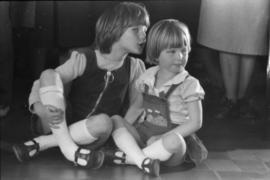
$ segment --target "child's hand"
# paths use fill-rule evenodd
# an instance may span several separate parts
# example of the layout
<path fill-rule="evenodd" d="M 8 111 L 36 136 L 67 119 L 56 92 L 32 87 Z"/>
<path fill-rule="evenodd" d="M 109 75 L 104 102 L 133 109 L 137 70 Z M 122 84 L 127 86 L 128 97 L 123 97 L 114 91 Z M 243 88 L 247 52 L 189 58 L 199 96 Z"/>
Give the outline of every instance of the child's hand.
<path fill-rule="evenodd" d="M 58 108 L 51 106 L 45 106 L 47 110 L 46 111 L 46 112 L 48 119 L 49 126 L 54 129 L 58 129 L 59 128 L 58 124 L 62 123 L 64 120 L 64 111 Z"/>
<path fill-rule="evenodd" d="M 147 146 L 151 145 L 153 143 L 161 138 L 161 135 L 158 135 L 150 137 L 147 141 Z"/>
<path fill-rule="evenodd" d="M 57 129 L 60 127 L 57 125 L 64 121 L 64 111 L 53 106 L 47 105 L 45 106 L 41 104 L 40 103 L 37 109 L 37 113 L 41 119 L 42 119 L 46 120 L 51 128 Z"/>

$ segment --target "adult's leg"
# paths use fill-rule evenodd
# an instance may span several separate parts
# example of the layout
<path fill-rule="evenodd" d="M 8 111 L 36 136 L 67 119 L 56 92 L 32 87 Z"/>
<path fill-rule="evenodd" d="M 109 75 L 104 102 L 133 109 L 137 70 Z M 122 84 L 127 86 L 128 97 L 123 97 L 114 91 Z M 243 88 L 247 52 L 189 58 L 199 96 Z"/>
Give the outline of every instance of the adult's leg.
<path fill-rule="evenodd" d="M 240 67 L 239 80 L 238 91 L 238 95 L 237 93 L 238 99 L 240 99 L 244 98 L 245 95 L 250 81 L 251 76 L 253 72 L 255 63 L 256 56 L 247 55 L 243 55 L 241 56 Z"/>
<path fill-rule="evenodd" d="M 220 61 L 221 69 L 223 77 L 224 85 L 225 85 L 226 97 L 230 100 L 234 102 L 238 101 L 237 100 L 237 93 L 236 95 L 237 90 L 238 76 L 239 66 L 240 56 L 236 54 L 233 54 L 224 52 L 220 52 Z"/>
<path fill-rule="evenodd" d="M 215 116 L 216 119 L 233 118 L 237 116 L 237 95 L 238 79 L 239 69 L 240 55 L 229 53 L 224 52 L 220 52 L 220 59 L 221 71 L 223 76 L 223 80 L 225 89 L 225 97 L 224 101 L 221 101 L 221 105 L 219 109 L 217 114 Z"/>
<path fill-rule="evenodd" d="M 256 115 L 254 110 L 251 106 L 247 97 L 246 98 L 247 92 L 247 91 L 250 81 L 254 68 L 256 56 L 246 55 L 242 55 L 241 58 L 240 65 L 239 80 L 237 96 L 238 96 L 238 105 L 239 119 L 241 119 L 251 124 L 254 124 L 254 119 Z"/>
<path fill-rule="evenodd" d="M 198 57 L 203 64 L 207 72 L 211 85 L 214 85 L 214 87 L 222 88 L 223 84 L 222 83 L 222 77 L 218 67 L 217 67 L 219 63 L 217 60 L 219 55 L 217 51 L 211 49 L 206 47 L 202 47 L 197 50 L 198 52 Z"/>

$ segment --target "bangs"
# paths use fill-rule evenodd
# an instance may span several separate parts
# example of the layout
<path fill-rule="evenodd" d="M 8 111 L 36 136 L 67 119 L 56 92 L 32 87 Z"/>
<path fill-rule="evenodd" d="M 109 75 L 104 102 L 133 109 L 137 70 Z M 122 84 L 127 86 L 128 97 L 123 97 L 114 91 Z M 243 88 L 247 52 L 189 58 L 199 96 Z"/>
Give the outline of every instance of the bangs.
<path fill-rule="evenodd" d="M 157 64 L 156 60 L 159 56 L 162 51 L 166 49 L 177 48 L 187 48 L 188 52 L 190 52 L 191 48 L 191 37 L 188 29 L 186 25 L 185 24 L 174 19 L 166 19 L 160 21 L 153 25 L 153 26 L 150 30 L 147 40 L 146 52 L 147 56 L 146 61 L 152 64 Z"/>
<path fill-rule="evenodd" d="M 128 28 L 134 26 L 142 25 L 146 25 L 148 28 L 150 23 L 149 19 L 149 15 L 144 5 L 142 4 L 130 2 L 124 2 L 117 5 L 112 8 L 110 8 L 101 15 L 96 24 L 96 26 L 95 47 L 101 51 L 103 53 L 109 53 L 114 42 L 118 41 L 123 34 L 126 30 Z"/>
<path fill-rule="evenodd" d="M 159 43 L 160 42 L 158 49 L 162 50 L 170 48 L 177 48 L 188 47 L 189 41 L 187 38 L 186 34 L 182 31 L 178 29 L 172 27 L 171 29 L 170 27 L 165 29 L 163 30 L 165 31 L 161 32 Z"/>

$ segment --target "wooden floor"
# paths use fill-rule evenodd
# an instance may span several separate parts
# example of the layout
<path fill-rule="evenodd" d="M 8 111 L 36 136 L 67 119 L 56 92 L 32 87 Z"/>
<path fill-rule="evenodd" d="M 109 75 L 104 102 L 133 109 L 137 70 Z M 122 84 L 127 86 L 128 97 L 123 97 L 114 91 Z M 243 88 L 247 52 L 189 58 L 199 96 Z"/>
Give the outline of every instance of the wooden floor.
<path fill-rule="evenodd" d="M 118 166 L 106 165 L 97 170 L 90 170 L 74 166 L 73 164 L 65 160 L 58 149 L 53 149 L 42 153 L 37 157 L 29 162 L 21 163 L 18 162 L 13 154 L 1 151 L 1 180 L 76 180 L 74 179 L 83 180 L 146 180 L 150 179 L 167 180 L 234 180 L 270 180 L 270 149 L 238 149 L 227 151 L 210 151 L 208 159 L 203 163 L 197 167 L 190 169 L 186 167 L 165 168 L 161 167 L 161 172 L 160 177 L 154 178 L 147 175 L 134 166 Z"/>
<path fill-rule="evenodd" d="M 38 157 L 28 162 L 23 163 L 19 163 L 16 159 L 10 148 L 12 143 L 24 141 L 31 137 L 29 129 L 29 114 L 24 109 L 23 104 L 19 104 L 13 108 L 11 113 L 7 119 L 1 120 L 1 180 L 80 180 L 146 180 L 150 179 L 167 180 L 235 180 L 270 180 L 270 139 L 263 136 L 263 129 L 259 124 L 245 125 L 230 120 L 226 121 L 217 121 L 206 118 L 204 126 L 198 133 L 201 138 L 209 150 L 209 156 L 207 160 L 199 166 L 191 169 L 184 167 L 167 168 L 161 167 L 161 175 L 157 178 L 152 178 L 145 174 L 134 166 L 109 166 L 105 165 L 98 170 L 92 170 L 76 167 L 65 159 L 58 148 L 54 148 L 40 153 Z"/>

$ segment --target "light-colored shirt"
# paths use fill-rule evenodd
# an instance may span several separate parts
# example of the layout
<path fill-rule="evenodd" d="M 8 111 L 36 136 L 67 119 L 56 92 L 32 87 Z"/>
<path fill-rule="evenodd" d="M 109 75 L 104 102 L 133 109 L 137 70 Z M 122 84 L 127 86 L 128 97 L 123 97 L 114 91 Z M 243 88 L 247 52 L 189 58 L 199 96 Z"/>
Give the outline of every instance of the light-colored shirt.
<path fill-rule="evenodd" d="M 86 56 L 76 51 L 72 51 L 70 58 L 63 64 L 59 66 L 54 70 L 59 73 L 60 76 L 63 83 L 64 84 L 70 82 L 80 76 L 82 76 L 86 67 Z M 130 65 L 131 63 L 130 74 L 130 78 L 129 93 L 130 103 L 133 103 L 134 101 L 137 97 L 138 93 L 136 89 L 135 88 L 135 82 L 138 77 L 145 71 L 145 65 L 141 59 L 131 57 L 130 60 L 131 60 Z M 40 102 L 39 91 L 40 87 L 40 83 L 39 79 L 35 81 L 34 81 L 31 92 L 29 98 L 29 110 L 34 113 L 32 109 L 30 107 L 36 102 Z"/>
<path fill-rule="evenodd" d="M 180 84 L 182 81 L 182 84 L 178 86 L 171 94 L 168 99 L 169 108 L 169 112 L 172 123 L 177 124 L 182 124 L 189 120 L 189 114 L 187 108 L 187 103 L 192 101 L 201 100 L 204 98 L 205 93 L 198 80 L 190 75 L 187 71 L 183 71 L 175 76 L 160 87 L 158 88 L 155 87 L 156 75 L 159 69 L 159 66 L 155 66 L 146 70 L 146 71 L 136 82 L 136 87 L 138 91 L 142 93 L 144 92 L 145 84 L 149 87 L 149 94 L 157 96 L 162 92 L 166 93 L 173 84 Z M 188 79 L 185 77 L 189 75 Z"/>

